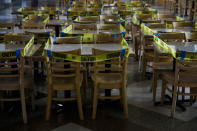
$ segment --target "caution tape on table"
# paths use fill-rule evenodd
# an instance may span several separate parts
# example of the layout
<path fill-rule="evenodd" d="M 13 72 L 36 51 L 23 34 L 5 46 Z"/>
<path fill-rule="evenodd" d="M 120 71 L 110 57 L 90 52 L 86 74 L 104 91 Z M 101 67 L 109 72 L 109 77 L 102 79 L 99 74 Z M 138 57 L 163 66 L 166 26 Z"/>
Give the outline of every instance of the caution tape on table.
<path fill-rule="evenodd" d="M 39 14 L 34 16 L 39 18 L 36 20 L 32 20 L 36 23 L 38 23 L 42 22 L 47 24 L 49 21 L 49 17 L 50 16 L 46 15 Z M 28 20 L 32 21 L 31 20 L 28 15 L 27 17 L 26 17 L 21 21 L 23 21 L 27 22 Z M 39 20 L 40 18 L 41 17 L 45 17 L 45 19 L 43 20 Z"/>
<path fill-rule="evenodd" d="M 59 59 L 71 61 L 78 62 L 98 62 L 108 60 L 115 59 L 123 57 L 128 57 L 130 52 L 130 48 L 129 48 L 128 44 L 124 38 L 121 43 L 122 49 L 117 51 L 112 52 L 103 54 L 102 55 L 92 56 L 82 56 L 76 55 L 65 53 L 52 51 L 48 49 L 48 48 L 50 44 L 50 40 L 49 38 L 46 44 L 45 43 L 44 53 L 46 57 Z"/>
<path fill-rule="evenodd" d="M 27 55 L 30 50 L 30 49 L 34 43 L 34 37 L 32 37 L 28 43 L 26 45 L 24 49 L 18 49 L 15 51 L 4 52 L 0 52 L 0 58 L 18 58 L 22 56 L 23 57 Z"/>
<path fill-rule="evenodd" d="M 167 44 L 157 36 L 155 34 L 154 37 L 154 44 L 158 51 L 159 50 L 161 53 L 168 54 L 172 55 L 175 59 L 188 60 L 197 60 L 197 53 L 193 53 L 184 51 L 185 50 L 180 51 L 176 51 Z"/>
<path fill-rule="evenodd" d="M 123 49 L 119 51 L 110 52 L 112 53 L 107 53 L 95 56 L 82 56 L 65 53 L 62 53 L 49 50 L 45 50 L 45 56 L 50 57 L 48 58 L 53 58 L 65 60 L 76 62 L 99 62 L 107 60 L 115 59 L 123 57 L 128 57 L 129 53 L 129 49 Z"/>
<path fill-rule="evenodd" d="M 35 15 L 42 14 L 55 15 L 60 15 L 60 12 L 58 8 L 57 8 L 54 10 L 40 10 L 28 11 L 24 11 L 25 8 L 20 8 L 17 10 L 17 14 L 21 14 L 26 16 L 27 15 L 34 14 Z"/>

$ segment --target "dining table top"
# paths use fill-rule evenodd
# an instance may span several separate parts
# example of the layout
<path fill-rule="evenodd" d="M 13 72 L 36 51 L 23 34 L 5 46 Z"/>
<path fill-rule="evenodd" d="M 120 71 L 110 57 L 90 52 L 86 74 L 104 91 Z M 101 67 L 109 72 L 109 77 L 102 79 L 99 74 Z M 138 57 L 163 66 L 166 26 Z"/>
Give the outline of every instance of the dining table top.
<path fill-rule="evenodd" d="M 116 43 L 115 45 L 115 43 L 99 44 L 100 43 L 95 44 L 91 43 L 93 44 L 53 44 L 49 45 L 46 49 L 45 47 L 45 50 L 50 50 L 56 52 L 65 52 L 74 50 L 81 49 L 81 54 L 85 56 L 88 55 L 92 55 L 92 50 L 93 48 L 96 49 L 104 50 L 109 51 L 115 51 L 120 50 L 122 49 L 122 45 L 120 43 Z"/>
<path fill-rule="evenodd" d="M 197 53 L 197 42 L 166 42 L 166 44 L 177 52 L 184 51 L 190 53 Z"/>
<path fill-rule="evenodd" d="M 59 19 L 59 20 L 54 19 L 52 20 L 48 20 L 50 21 L 46 24 L 49 26 L 53 26 L 66 25 L 67 24 L 67 20 L 63 19 Z"/>

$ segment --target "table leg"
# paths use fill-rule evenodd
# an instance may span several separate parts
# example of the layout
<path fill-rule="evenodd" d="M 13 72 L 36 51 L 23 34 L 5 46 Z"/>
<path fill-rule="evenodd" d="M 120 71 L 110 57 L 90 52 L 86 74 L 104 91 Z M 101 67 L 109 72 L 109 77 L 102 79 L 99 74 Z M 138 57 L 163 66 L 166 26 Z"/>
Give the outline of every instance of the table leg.
<path fill-rule="evenodd" d="M 55 28 L 56 37 L 59 37 L 59 29 L 60 29 L 59 25 L 56 25 Z"/>
<path fill-rule="evenodd" d="M 105 89 L 105 96 L 111 96 L 111 89 Z M 107 68 L 111 67 L 111 65 L 109 64 L 105 64 L 106 69 Z M 108 70 L 105 70 L 106 73 L 110 73 L 112 71 Z"/>

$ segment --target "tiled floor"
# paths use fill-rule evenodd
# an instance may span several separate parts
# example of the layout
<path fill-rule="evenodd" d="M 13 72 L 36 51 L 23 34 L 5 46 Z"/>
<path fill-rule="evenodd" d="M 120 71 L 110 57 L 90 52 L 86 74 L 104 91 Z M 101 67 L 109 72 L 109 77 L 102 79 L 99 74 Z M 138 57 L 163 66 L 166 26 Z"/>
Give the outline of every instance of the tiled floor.
<path fill-rule="evenodd" d="M 43 93 L 36 100 L 36 110 L 33 112 L 28 106 L 28 124 L 26 125 L 23 124 L 20 106 L 20 103 L 16 103 L 6 104 L 7 110 L 0 111 L 0 131 L 7 131 L 11 130 L 18 131 L 49 131 L 47 130 L 56 131 L 68 130 L 85 131 L 91 131 L 89 130 L 98 131 L 120 131 L 118 130 L 124 131 L 128 130 L 145 131 L 153 130 L 164 131 L 170 130 L 185 131 L 185 130 L 192 131 L 197 129 L 197 103 L 195 103 L 191 106 L 187 104 L 187 111 L 182 112 L 178 107 L 176 111 L 175 119 L 170 118 L 170 112 L 171 106 L 154 106 L 152 99 L 152 94 L 150 90 L 151 82 L 149 79 L 142 81 L 141 79 L 138 62 L 135 61 L 133 57 L 129 57 L 128 74 L 128 86 L 127 90 L 129 114 L 129 118 L 125 119 L 122 108 L 119 101 L 105 102 L 99 102 L 98 111 L 96 120 L 91 120 L 92 107 L 90 101 L 88 101 L 88 105 L 84 105 L 84 111 L 85 119 L 84 121 L 80 121 L 78 116 L 77 105 L 75 102 L 71 102 L 60 103 L 64 106 L 56 106 L 52 112 L 52 117 L 50 121 L 45 121 L 46 96 L 47 88 L 43 79 L 37 81 L 36 89 Z M 27 1 L 23 0 L 24 3 L 17 3 L 14 8 L 4 9 L 0 11 L 0 21 L 7 20 L 13 21 L 17 18 L 10 14 L 13 9 L 17 9 L 22 5 L 29 6 L 32 4 L 30 0 Z M 51 0 L 41 0 L 38 5 L 51 5 L 55 6 L 59 4 Z M 154 6 L 161 12 L 169 12 L 158 6 Z M 157 96 L 157 100 L 161 99 L 160 98 L 160 88 L 159 86 Z M 92 86 L 90 83 L 88 91 L 90 96 Z M 117 93 L 117 91 L 113 90 L 112 93 Z"/>

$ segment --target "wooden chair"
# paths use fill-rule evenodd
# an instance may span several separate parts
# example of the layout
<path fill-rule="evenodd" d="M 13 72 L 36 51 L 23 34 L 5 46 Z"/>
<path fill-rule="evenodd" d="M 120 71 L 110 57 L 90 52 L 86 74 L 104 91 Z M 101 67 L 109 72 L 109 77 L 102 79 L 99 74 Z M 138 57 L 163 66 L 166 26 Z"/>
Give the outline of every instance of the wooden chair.
<path fill-rule="evenodd" d="M 116 21 L 120 20 L 119 19 L 119 17 L 118 16 L 110 15 L 100 15 L 100 21 L 102 21 L 110 19 Z"/>
<path fill-rule="evenodd" d="M 190 33 L 186 35 L 187 41 L 189 42 L 193 41 L 197 41 L 197 32 L 190 32 Z"/>
<path fill-rule="evenodd" d="M 186 93 L 184 88 L 190 88 L 190 90 L 195 89 L 197 86 L 197 63 L 196 61 L 180 60 L 177 59 L 176 62 L 175 72 L 170 71 L 163 73 L 162 74 L 162 85 L 161 102 L 163 105 L 164 101 L 164 97 L 166 93 L 166 89 L 167 90 L 172 93 L 173 97 L 172 99 L 172 103 L 171 116 L 174 117 L 178 95 L 188 96 L 193 97 L 193 96 L 196 97 L 197 95 L 197 93 L 189 92 L 191 93 Z M 170 88 L 166 85 L 168 84 L 170 84 L 174 87 L 172 88 Z M 179 88 L 182 88 L 182 92 L 180 92 Z"/>
<path fill-rule="evenodd" d="M 36 21 L 41 21 L 41 22 L 45 20 L 50 16 L 47 15 L 30 15 L 28 16 L 29 20 Z"/>
<path fill-rule="evenodd" d="M 22 21 L 22 29 L 45 29 L 46 27 L 46 23 L 40 22 L 36 23 L 33 21 L 27 21 L 29 22 Z"/>
<path fill-rule="evenodd" d="M 195 27 L 195 23 L 193 22 L 173 22 L 173 24 L 172 22 L 173 28 L 177 29 L 175 28 L 194 28 Z"/>
<path fill-rule="evenodd" d="M 72 28 L 73 26 L 72 30 L 96 30 L 97 28 L 96 24 L 90 24 L 92 25 L 88 24 L 72 24 Z"/>
<path fill-rule="evenodd" d="M 151 24 L 155 23 L 156 24 L 160 24 L 161 22 L 161 20 L 142 20 L 142 23 L 147 23 L 145 24 L 151 23 Z"/>
<path fill-rule="evenodd" d="M 98 33 L 100 34 L 94 34 L 93 38 L 94 36 L 94 42 L 95 44 L 99 43 L 99 44 L 103 43 L 102 44 L 112 43 L 117 44 L 121 44 L 122 38 L 121 34 L 120 36 L 119 34 L 118 37 L 115 35 L 108 34 L 102 33 Z"/>
<path fill-rule="evenodd" d="M 119 99 L 122 101 L 126 118 L 128 118 L 127 96 L 126 89 L 127 76 L 126 75 L 128 58 L 125 57 L 118 59 L 116 59 L 109 61 L 97 62 L 93 63 L 94 73 L 92 77 L 92 79 L 94 82 L 94 92 L 93 105 L 93 109 L 92 118 L 95 119 L 96 117 L 97 107 L 98 99 Z M 120 91 L 120 95 L 116 96 L 99 96 L 99 89 L 119 89 Z M 93 55 L 99 55 L 105 53 L 112 53 L 112 51 L 105 51 L 101 50 L 93 49 Z M 106 68 L 105 65 L 108 64 L 111 66 Z M 111 73 L 107 73 L 106 71 L 107 70 Z"/>
<path fill-rule="evenodd" d="M 25 35 L 18 35 L 10 34 L 6 34 L 4 37 L 5 44 L 6 43 L 14 42 L 14 44 L 26 44 L 32 37 L 33 36 Z"/>
<path fill-rule="evenodd" d="M 148 24 L 148 27 L 151 28 L 166 28 L 166 24 Z"/>
<path fill-rule="evenodd" d="M 95 21 L 95 22 L 99 21 L 99 17 L 97 16 L 90 16 L 92 17 L 86 16 L 79 16 L 79 21 Z"/>
<path fill-rule="evenodd" d="M 66 43 L 71 44 L 81 44 L 82 42 L 82 37 L 59 37 L 58 39 L 57 37 L 55 41 L 51 40 L 53 42 L 51 43 L 60 44 L 68 44 Z"/>
<path fill-rule="evenodd" d="M 47 58 L 47 71 L 48 89 L 48 97 L 46 113 L 46 120 L 50 120 L 51 110 L 52 101 L 70 101 L 77 100 L 78 105 L 78 109 L 80 118 L 80 120 L 83 120 L 84 119 L 82 107 L 81 94 L 80 92 L 83 78 L 81 74 L 80 73 L 80 63 L 78 62 L 64 62 L 64 60 L 57 59 L 53 58 Z M 71 90 L 76 90 L 76 97 L 68 98 L 58 98 L 55 93 L 56 93 L 59 91 L 73 91 Z M 80 55 L 81 53 L 80 48 L 79 50 L 75 50 L 67 52 L 63 52 L 66 53 L 76 55 Z M 69 66 L 69 68 L 64 68 L 65 66 Z"/>
<path fill-rule="evenodd" d="M 162 54 L 158 53 L 155 49 L 154 51 L 154 55 L 153 72 L 152 84 L 153 96 L 153 101 L 157 100 L 156 99 L 157 80 L 160 78 L 162 72 L 171 71 L 173 66 L 173 62 L 172 62 L 173 60 L 171 56 L 164 54 Z M 185 33 L 174 33 L 176 34 L 170 33 L 165 33 L 163 34 L 159 34 L 160 39 L 163 39 L 161 40 L 170 42 L 174 41 L 186 41 Z M 160 59 L 160 57 L 162 58 L 164 59 Z"/>
<path fill-rule="evenodd" d="M 120 31 L 120 25 L 114 24 L 99 24 L 98 26 L 97 24 L 97 29 L 102 31 L 103 30 L 115 30 Z"/>
<path fill-rule="evenodd" d="M 0 66 L 0 102 L 3 110 L 3 102 L 20 101 L 21 103 L 22 108 L 23 120 L 26 125 L 27 122 L 27 118 L 26 103 L 25 101 L 30 95 L 32 103 L 32 107 L 33 111 L 35 109 L 34 100 L 34 84 L 32 72 L 32 66 L 31 68 L 32 63 L 31 62 L 30 66 L 25 66 L 24 68 L 24 57 L 19 57 L 21 58 L 1 58 L 0 61 L 1 61 Z M 18 91 L 20 95 L 21 96 L 16 96 L 11 95 L 11 96 L 6 96 L 6 92 L 7 94 L 11 94 L 17 91 Z M 24 92 L 29 91 L 26 93 Z"/>
<path fill-rule="evenodd" d="M 176 42 L 181 41 L 186 41 L 186 38 L 185 33 L 160 33 L 159 36 L 159 38 L 163 40 L 164 41 L 168 42 L 173 41 L 178 41 Z"/>
<path fill-rule="evenodd" d="M 151 14 L 140 14 L 136 17 L 140 20 L 141 19 L 142 20 L 146 20 L 154 18 L 153 17 L 153 15 Z"/>
<path fill-rule="evenodd" d="M 89 16 L 99 16 L 101 11 L 100 8 L 87 8 L 86 11 L 86 15 Z"/>
<path fill-rule="evenodd" d="M 15 25 L 14 23 L 8 23 L 4 22 L 6 23 L 0 23 L 0 29 L 10 29 L 14 31 Z"/>
<path fill-rule="evenodd" d="M 98 23 L 95 21 L 74 21 L 74 23 L 79 24 L 84 24 L 88 25 L 89 23 L 89 25 Z"/>
<path fill-rule="evenodd" d="M 174 15 L 170 14 L 159 14 L 158 16 L 158 20 L 159 19 L 163 20 L 167 18 L 167 19 L 170 18 L 176 19 L 176 17 Z"/>

